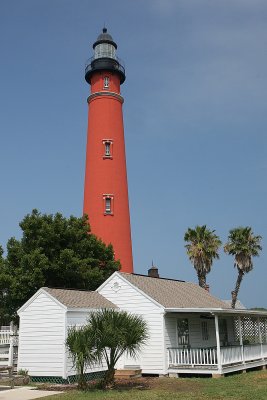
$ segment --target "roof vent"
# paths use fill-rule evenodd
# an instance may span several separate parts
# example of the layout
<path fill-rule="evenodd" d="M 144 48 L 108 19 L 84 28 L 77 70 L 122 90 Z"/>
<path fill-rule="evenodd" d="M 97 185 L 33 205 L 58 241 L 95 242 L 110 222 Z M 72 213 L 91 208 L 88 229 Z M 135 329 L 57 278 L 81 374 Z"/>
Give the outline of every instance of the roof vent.
<path fill-rule="evenodd" d="M 158 268 L 157 267 L 153 265 L 153 261 L 152 260 L 152 265 L 150 269 L 148 271 L 148 276 L 151 277 L 155 278 L 159 278 Z"/>

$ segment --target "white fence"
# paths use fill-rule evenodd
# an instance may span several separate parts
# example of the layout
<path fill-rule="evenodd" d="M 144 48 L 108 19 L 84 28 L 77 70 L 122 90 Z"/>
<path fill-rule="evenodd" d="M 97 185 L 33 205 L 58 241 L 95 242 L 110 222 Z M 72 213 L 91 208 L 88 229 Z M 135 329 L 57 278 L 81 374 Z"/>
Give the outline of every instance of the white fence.
<path fill-rule="evenodd" d="M 13 366 L 14 362 L 14 347 L 19 345 L 18 344 L 18 333 L 13 332 L 10 328 L 11 327 L 1 327 L 0 334 L 0 365 L 1 367 L 6 366 Z"/>

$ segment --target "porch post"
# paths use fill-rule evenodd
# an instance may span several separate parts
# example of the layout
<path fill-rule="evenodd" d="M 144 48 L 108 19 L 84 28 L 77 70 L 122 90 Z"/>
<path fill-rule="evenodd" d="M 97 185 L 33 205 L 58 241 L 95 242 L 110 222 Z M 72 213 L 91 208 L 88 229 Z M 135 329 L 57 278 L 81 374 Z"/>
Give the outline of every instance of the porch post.
<path fill-rule="evenodd" d="M 9 354 L 8 361 L 8 366 L 12 367 L 13 366 L 14 352 L 14 343 L 13 336 L 14 335 L 10 334 Z"/>
<path fill-rule="evenodd" d="M 221 356 L 220 346 L 220 342 L 219 329 L 218 315 L 215 315 L 215 328 L 216 336 L 217 354 L 218 371 L 221 375 L 222 371 Z"/>
<path fill-rule="evenodd" d="M 242 317 L 238 316 L 238 321 L 239 337 L 240 345 L 241 347 L 241 351 L 242 363 L 244 363 L 244 353 L 243 342 L 242 331 L 241 322 L 241 318 Z"/>
<path fill-rule="evenodd" d="M 263 360 L 263 353 L 262 338 L 260 326 L 260 319 L 261 318 L 257 317 L 258 328 L 259 334 L 259 338 L 261 350 L 261 357 Z"/>

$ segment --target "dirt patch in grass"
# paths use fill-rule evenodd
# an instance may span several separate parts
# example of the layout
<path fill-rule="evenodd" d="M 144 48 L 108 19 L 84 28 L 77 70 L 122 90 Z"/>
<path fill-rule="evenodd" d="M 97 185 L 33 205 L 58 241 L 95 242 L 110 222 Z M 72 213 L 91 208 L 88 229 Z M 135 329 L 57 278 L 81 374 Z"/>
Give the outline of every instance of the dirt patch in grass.
<path fill-rule="evenodd" d="M 189 378 L 184 379 L 178 378 L 149 378 L 150 380 L 150 388 L 160 390 L 171 392 L 188 392 L 197 391 L 201 390 L 204 386 L 203 382 L 197 381 L 195 379 Z"/>
<path fill-rule="evenodd" d="M 37 390 L 57 391 L 64 391 L 62 392 L 69 391 L 77 390 L 77 384 L 54 384 L 46 383 L 38 384 L 37 382 L 36 386 Z"/>
<path fill-rule="evenodd" d="M 147 390 L 151 389 L 152 390 L 170 392 L 192 392 L 192 390 L 197 390 L 195 391 L 202 390 L 203 386 L 202 382 L 197 382 L 190 379 L 183 379 L 183 380 L 175 378 L 162 378 L 144 377 L 133 379 L 125 380 L 127 379 L 116 379 L 114 387 L 112 389 L 120 391 L 129 390 Z"/>
<path fill-rule="evenodd" d="M 267 371 L 265 370 L 261 371 L 258 371 L 256 374 L 254 371 L 253 375 L 253 379 L 259 380 L 264 379 L 266 380 L 267 376 Z M 252 377 L 252 372 L 251 375 Z"/>
<path fill-rule="evenodd" d="M 141 390 L 146 390 L 150 389 L 150 382 L 148 378 L 136 378 L 134 379 L 116 379 L 115 382 L 113 389 L 120 391 L 125 390 L 130 390 L 134 389 Z"/>

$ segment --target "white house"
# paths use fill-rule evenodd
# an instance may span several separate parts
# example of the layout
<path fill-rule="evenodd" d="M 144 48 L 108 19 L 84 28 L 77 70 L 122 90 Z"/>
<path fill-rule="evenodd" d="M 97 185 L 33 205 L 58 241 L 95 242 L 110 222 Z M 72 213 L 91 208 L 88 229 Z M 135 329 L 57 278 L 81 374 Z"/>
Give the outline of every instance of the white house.
<path fill-rule="evenodd" d="M 27 370 L 33 381 L 53 381 L 58 383 L 71 382 L 76 373 L 73 367 L 71 358 L 67 354 L 65 343 L 67 335 L 68 327 L 75 325 L 84 325 L 89 314 L 92 310 L 104 308 L 118 308 L 97 292 L 59 289 L 41 288 L 17 311 L 20 317 L 19 340 L 18 363 L 18 370 L 22 369 Z M 106 368 L 102 365 L 89 368 L 87 372 L 96 376 Z"/>
<path fill-rule="evenodd" d="M 146 320 L 149 330 L 149 340 L 136 360 L 124 355 L 118 362 L 117 369 L 141 369 L 143 374 L 167 375 L 176 376 L 185 373 L 221 375 L 226 373 L 260 366 L 265 367 L 267 363 L 267 312 L 253 311 L 241 309 L 232 310 L 229 305 L 213 296 L 207 291 L 192 283 L 148 276 L 116 272 L 94 292 L 42 288 L 19 310 L 20 326 L 18 368 L 29 370 L 29 374 L 35 379 L 68 379 L 75 374 L 67 355 L 65 343 L 68 326 L 75 324 L 85 324 L 87 314 L 93 309 L 113 307 L 140 315 Z M 97 372 L 105 369 L 105 366 L 98 366 L 87 372 Z"/>

